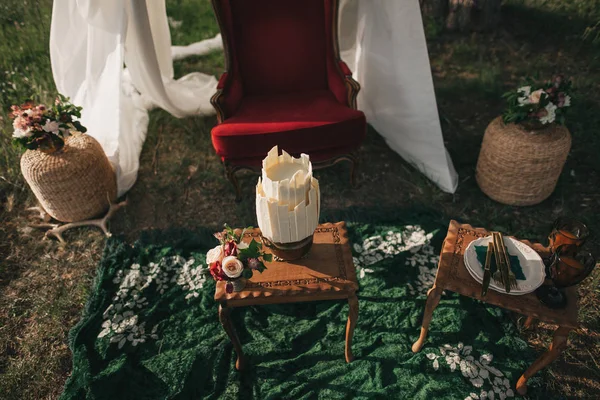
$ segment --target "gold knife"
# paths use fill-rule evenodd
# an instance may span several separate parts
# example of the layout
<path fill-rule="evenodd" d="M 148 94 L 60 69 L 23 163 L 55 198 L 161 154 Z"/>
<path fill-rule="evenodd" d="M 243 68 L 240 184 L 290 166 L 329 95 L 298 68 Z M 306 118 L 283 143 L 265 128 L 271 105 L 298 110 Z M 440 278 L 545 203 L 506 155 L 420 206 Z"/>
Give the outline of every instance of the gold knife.
<path fill-rule="evenodd" d="M 485 263 L 484 274 L 482 284 L 482 291 L 481 293 L 482 297 L 486 296 L 489 286 L 491 278 L 491 260 L 493 252 L 493 247 L 494 247 L 492 242 L 488 243 Z"/>
<path fill-rule="evenodd" d="M 510 286 L 508 270 L 508 266 L 506 263 L 506 259 L 504 255 L 504 244 L 502 234 L 499 232 L 495 232 L 494 234 L 495 242 L 494 240 L 495 247 L 494 249 L 497 256 L 496 259 L 497 262 L 500 261 L 498 268 L 500 269 L 502 277 L 502 281 L 506 291 L 506 293 L 510 293 Z"/>

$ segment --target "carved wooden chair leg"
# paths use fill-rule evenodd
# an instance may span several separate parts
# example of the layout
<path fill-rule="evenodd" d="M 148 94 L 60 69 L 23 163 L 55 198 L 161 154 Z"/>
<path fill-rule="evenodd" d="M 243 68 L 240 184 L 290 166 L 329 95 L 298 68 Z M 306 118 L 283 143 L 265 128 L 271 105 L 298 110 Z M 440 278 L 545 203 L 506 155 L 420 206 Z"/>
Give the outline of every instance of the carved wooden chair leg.
<path fill-rule="evenodd" d="M 353 155 L 348 156 L 351 163 L 351 172 L 350 170 L 351 176 L 351 184 L 353 188 L 356 188 L 358 184 L 357 181 L 357 171 L 360 163 L 359 162 L 359 158 L 355 155 L 351 154 Z"/>
<path fill-rule="evenodd" d="M 236 174 L 237 169 L 233 167 L 229 164 L 228 163 L 224 163 L 224 165 L 226 177 L 233 186 L 235 191 L 236 196 L 235 201 L 240 203 L 241 199 L 241 189 Z"/>

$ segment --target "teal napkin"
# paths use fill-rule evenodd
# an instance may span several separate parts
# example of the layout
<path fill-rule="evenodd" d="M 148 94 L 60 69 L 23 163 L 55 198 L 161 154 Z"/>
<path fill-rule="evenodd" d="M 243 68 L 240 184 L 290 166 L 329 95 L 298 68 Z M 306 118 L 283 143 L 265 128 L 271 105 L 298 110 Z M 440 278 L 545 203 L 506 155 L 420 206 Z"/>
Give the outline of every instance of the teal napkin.
<path fill-rule="evenodd" d="M 512 272 L 514 273 L 517 280 L 526 280 L 524 273 L 517 256 L 512 255 L 509 253 L 511 268 Z M 475 246 L 475 249 L 480 266 L 483 270 L 485 266 L 486 257 L 487 251 L 487 246 Z M 492 275 L 497 269 L 496 263 L 494 255 L 491 261 L 491 266 L 490 268 Z"/>

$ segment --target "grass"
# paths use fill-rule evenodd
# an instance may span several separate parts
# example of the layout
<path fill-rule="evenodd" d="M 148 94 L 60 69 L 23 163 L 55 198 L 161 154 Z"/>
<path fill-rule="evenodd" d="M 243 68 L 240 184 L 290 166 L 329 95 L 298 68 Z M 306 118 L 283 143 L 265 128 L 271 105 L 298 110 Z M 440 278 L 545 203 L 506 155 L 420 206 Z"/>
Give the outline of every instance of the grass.
<path fill-rule="evenodd" d="M 388 148 L 381 137 L 371 130 L 361 153 L 360 188 L 349 189 L 347 166 L 341 165 L 319 172 L 326 209 L 426 206 L 438 210 L 446 217 L 512 233 L 521 237 L 544 241 L 552 220 L 560 215 L 573 215 L 586 221 L 595 235 L 587 245 L 600 256 L 598 208 L 600 204 L 600 135 L 600 49 L 585 29 L 595 30 L 600 19 L 600 0 L 507 0 L 503 9 L 503 26 L 493 34 L 447 34 L 428 20 L 428 42 L 445 139 L 460 176 L 460 187 L 454 195 L 443 193 Z M 85 229 L 67 233 L 68 246 L 42 239 L 44 233 L 27 227 L 30 220 L 24 209 L 35 202 L 21 176 L 19 166 L 20 152 L 10 145 L 11 128 L 6 115 L 9 106 L 29 98 L 49 102 L 55 94 L 47 46 L 51 9 L 51 0 L 30 1 L 4 0 L 0 6 L 0 235 L 0 399 L 32 399 L 57 398 L 72 367 L 67 343 L 68 331 L 76 322 L 89 291 L 104 241 L 100 232 Z M 560 70 L 573 77 L 578 91 L 576 105 L 567 124 L 573 136 L 573 148 L 554 194 L 540 205 L 522 208 L 499 205 L 482 194 L 474 181 L 474 169 L 485 126 L 502 110 L 501 94 L 527 75 L 548 76 Z M 113 221 L 112 230 L 135 240 L 142 230 L 152 228 L 208 226 L 216 228 L 225 222 L 236 225 L 255 224 L 253 202 L 234 203 L 234 196 L 210 143 L 210 130 L 215 118 L 176 119 L 158 109 L 151 114 L 148 138 L 142 153 L 138 184 L 128 193 L 129 206 Z M 580 286 L 582 327 L 571 334 L 572 345 L 538 382 L 551 397 L 600 398 L 600 268 Z M 216 35 L 217 26 L 207 0 L 170 0 L 167 5 L 169 16 L 183 24 L 172 33 L 174 44 L 186 44 Z M 222 68 L 222 55 L 217 53 L 202 57 L 195 57 L 175 63 L 177 76 L 197 70 L 216 75 Z M 536 350 L 543 351 L 551 337 L 551 327 L 543 325 L 521 334 Z M 251 198 L 256 177 L 248 176 L 241 178 L 243 193 Z"/>

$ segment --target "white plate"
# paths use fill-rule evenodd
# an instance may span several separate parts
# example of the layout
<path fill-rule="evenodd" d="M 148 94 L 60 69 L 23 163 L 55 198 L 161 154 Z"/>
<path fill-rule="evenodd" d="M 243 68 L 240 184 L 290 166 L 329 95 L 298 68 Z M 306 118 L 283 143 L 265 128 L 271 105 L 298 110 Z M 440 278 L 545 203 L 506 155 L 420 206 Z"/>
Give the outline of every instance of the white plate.
<path fill-rule="evenodd" d="M 517 280 L 519 289 L 511 289 L 509 295 L 521 295 L 533 292 L 544 282 L 545 276 L 545 267 L 541 258 L 537 252 L 530 247 L 521 242 L 509 237 L 505 237 L 504 240 L 508 253 L 513 256 L 517 256 L 526 279 L 527 280 Z M 483 279 L 484 268 L 477 258 L 475 246 L 487 246 L 492 240 L 492 236 L 480 238 L 471 242 L 465 251 L 464 256 L 465 265 L 470 274 L 477 282 L 482 283 Z M 491 278 L 489 288 L 502 293 L 506 293 L 504 287 L 498 284 Z"/>

